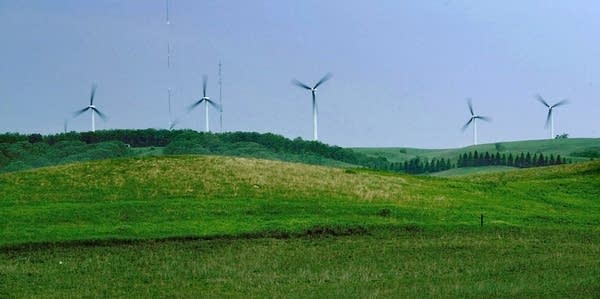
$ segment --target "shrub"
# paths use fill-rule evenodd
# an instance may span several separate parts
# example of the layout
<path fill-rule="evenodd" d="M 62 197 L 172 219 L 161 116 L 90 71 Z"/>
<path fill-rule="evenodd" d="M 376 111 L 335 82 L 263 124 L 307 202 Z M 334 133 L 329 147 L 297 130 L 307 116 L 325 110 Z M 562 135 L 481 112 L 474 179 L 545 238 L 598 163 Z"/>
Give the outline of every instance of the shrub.
<path fill-rule="evenodd" d="M 377 213 L 378 216 L 385 217 L 390 217 L 391 215 L 391 210 L 387 208 L 382 208 L 384 209 L 380 209 Z"/>

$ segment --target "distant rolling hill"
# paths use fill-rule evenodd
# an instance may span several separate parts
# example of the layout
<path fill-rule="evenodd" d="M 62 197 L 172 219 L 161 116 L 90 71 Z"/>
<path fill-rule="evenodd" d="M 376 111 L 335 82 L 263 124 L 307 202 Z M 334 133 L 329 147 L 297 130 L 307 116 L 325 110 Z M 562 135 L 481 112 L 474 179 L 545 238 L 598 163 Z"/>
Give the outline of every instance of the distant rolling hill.
<path fill-rule="evenodd" d="M 148 129 L 146 130 L 112 130 L 80 133 L 74 132 L 45 136 L 38 135 L 0 134 L 0 173 L 9 172 L 62 164 L 121 157 L 138 157 L 172 155 L 199 154 L 246 157 L 347 168 L 366 168 L 419 174 L 428 172 L 440 176 L 462 175 L 477 172 L 486 172 L 501 171 L 507 168 L 498 166 L 480 167 L 473 169 L 455 169 L 439 172 L 441 170 L 451 168 L 450 164 L 456 164 L 459 155 L 469 151 L 496 153 L 511 153 L 515 156 L 522 152 L 537 153 L 565 157 L 574 162 L 585 161 L 600 157 L 600 139 L 569 139 L 504 142 L 452 149 L 380 148 L 344 148 L 313 141 L 306 141 L 298 138 L 293 140 L 275 134 L 248 132 L 202 133 L 189 130 L 179 130 L 173 131 Z M 427 168 L 422 167 L 406 168 L 402 162 L 419 157 L 423 165 L 429 159 L 444 159 L 443 164 Z"/>
<path fill-rule="evenodd" d="M 575 156 L 574 154 L 585 152 L 587 150 L 600 151 L 600 138 L 570 138 L 569 139 L 537 140 L 502 142 L 469 146 L 462 148 L 440 149 L 425 149 L 400 147 L 394 148 L 352 148 L 357 152 L 366 154 L 373 157 L 385 157 L 391 162 L 403 162 L 418 157 L 430 159 L 433 158 L 455 159 L 461 154 L 470 151 L 487 152 L 494 153 L 498 152 L 503 153 L 519 153 L 524 152 L 550 154 L 556 155 L 559 154 L 563 157 L 577 161 L 589 160 L 589 157 Z"/>

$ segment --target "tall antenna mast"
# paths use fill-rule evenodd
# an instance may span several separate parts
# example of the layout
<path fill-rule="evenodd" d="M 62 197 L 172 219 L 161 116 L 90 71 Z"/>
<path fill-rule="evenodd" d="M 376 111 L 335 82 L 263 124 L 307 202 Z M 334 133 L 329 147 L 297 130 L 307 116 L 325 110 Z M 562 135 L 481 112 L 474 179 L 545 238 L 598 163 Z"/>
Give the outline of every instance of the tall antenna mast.
<path fill-rule="evenodd" d="M 220 122 L 220 131 L 223 132 L 223 113 L 222 94 L 222 65 L 220 60 L 219 62 L 219 77 L 218 81 L 219 85 L 219 102 Z"/>
<path fill-rule="evenodd" d="M 171 30 L 169 14 L 169 0 L 166 0 L 165 12 L 167 29 L 167 66 L 168 96 L 168 100 L 169 122 L 168 126 L 170 130 L 173 126 L 173 120 L 172 109 L 173 105 L 172 100 L 171 75 Z"/>

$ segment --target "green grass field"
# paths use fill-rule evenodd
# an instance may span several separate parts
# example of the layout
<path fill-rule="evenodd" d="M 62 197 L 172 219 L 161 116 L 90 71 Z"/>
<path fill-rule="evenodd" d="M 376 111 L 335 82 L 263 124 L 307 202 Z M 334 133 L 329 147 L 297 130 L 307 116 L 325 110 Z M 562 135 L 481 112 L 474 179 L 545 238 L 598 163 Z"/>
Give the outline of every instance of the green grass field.
<path fill-rule="evenodd" d="M 504 166 L 482 166 L 478 167 L 471 167 L 453 168 L 448 170 L 432 173 L 428 175 L 439 177 L 451 177 L 472 175 L 479 174 L 493 173 L 517 170 L 519 168 Z"/>
<path fill-rule="evenodd" d="M 600 138 L 571 138 L 567 139 L 555 139 L 503 142 L 464 147 L 465 148 L 441 149 L 396 148 L 353 148 L 357 151 L 372 156 L 380 156 L 385 157 L 392 162 L 403 162 L 417 157 L 428 158 L 442 158 L 455 160 L 461 154 L 465 152 L 472 151 L 496 153 L 498 151 L 501 153 L 519 153 L 524 152 L 560 155 L 574 161 L 581 161 L 590 160 L 584 158 L 572 156 L 572 153 L 581 151 L 590 148 L 596 148 L 600 147 Z"/>
<path fill-rule="evenodd" d="M 162 156 L 158 157 L 127 158 L 72 164 L 0 175 L 0 297 L 137 297 L 222 296 L 245 297 L 420 297 L 424 296 L 443 297 L 598 297 L 600 288 L 600 161 L 452 178 L 418 177 L 363 170 L 344 169 L 262 160 L 213 156 Z M 480 214 L 484 216 L 484 227 L 480 226 Z"/>
<path fill-rule="evenodd" d="M 554 232 L 547 234 L 529 231 L 485 229 L 481 231 L 436 232 L 399 230 L 355 236 L 317 236 L 286 239 L 277 238 L 168 241 L 151 241 L 128 244 L 98 244 L 94 245 L 50 246 L 7 251 L 1 254 L 0 265 L 4 287 L 0 287 L 0 296 L 5 297 L 356 297 L 523 297 L 590 298 L 598 295 L 599 253 L 598 239 L 582 233 L 566 233 Z"/>

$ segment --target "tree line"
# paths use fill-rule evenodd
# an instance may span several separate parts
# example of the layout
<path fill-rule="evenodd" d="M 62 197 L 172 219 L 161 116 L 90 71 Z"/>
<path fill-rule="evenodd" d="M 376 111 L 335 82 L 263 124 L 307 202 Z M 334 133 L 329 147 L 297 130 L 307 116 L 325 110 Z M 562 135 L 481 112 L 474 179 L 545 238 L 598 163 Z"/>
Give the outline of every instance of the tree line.
<path fill-rule="evenodd" d="M 389 163 L 387 159 L 378 157 L 372 157 L 356 152 L 351 149 L 328 145 L 317 141 L 306 141 L 301 138 L 289 139 L 282 136 L 270 133 L 242 132 L 210 133 L 190 131 L 185 131 L 175 137 L 164 149 L 164 154 L 215 154 L 269 158 L 297 162 L 306 162 L 312 164 L 328 164 L 323 159 L 378 169 L 386 167 Z"/>
<path fill-rule="evenodd" d="M 255 157 L 313 164 L 340 165 L 350 164 L 377 169 L 387 169 L 390 163 L 386 158 L 378 157 L 372 157 L 356 152 L 351 149 L 328 145 L 317 141 L 308 141 L 301 138 L 289 139 L 282 136 L 270 133 L 242 132 L 210 133 L 198 132 L 191 130 L 158 130 L 154 129 L 134 130 L 119 130 L 104 130 L 93 132 L 71 132 L 49 135 L 8 133 L 0 134 L 0 144 L 4 144 L 4 154 L 0 153 L 0 164 L 7 165 L 16 160 L 21 160 L 25 157 L 42 156 L 47 152 L 54 152 L 54 145 L 61 145 L 65 143 L 71 143 L 92 145 L 108 142 L 119 142 L 128 147 L 164 147 L 164 154 L 212 154 Z M 26 163 L 30 165 L 47 165 L 53 163 Z M 44 150 L 29 150 L 43 148 Z M 15 154 L 20 151 L 24 154 Z M 25 160 L 33 160 L 33 157 Z M 8 169 L 16 169 L 14 166 Z"/>
<path fill-rule="evenodd" d="M 114 141 L 104 142 L 93 144 L 89 144 L 79 141 L 60 141 L 51 145 L 43 142 L 30 143 L 29 141 L 19 141 L 12 143 L 0 143 L 0 173 L 23 170 L 33 168 L 56 165 L 73 162 L 96 160 L 128 156 L 132 153 L 122 142 Z"/>
<path fill-rule="evenodd" d="M 491 166 L 506 166 L 522 168 L 546 166 L 564 164 L 568 163 L 567 159 L 559 155 L 538 153 L 523 152 L 519 154 L 503 153 L 498 152 L 494 153 L 487 152 L 483 153 L 476 151 L 470 151 L 459 155 L 454 164 L 450 159 L 438 158 L 434 158 L 430 160 L 418 157 L 402 162 L 393 162 L 386 164 L 389 166 L 378 165 L 377 169 L 387 170 L 397 172 L 402 172 L 410 174 L 415 174 L 432 173 L 447 170 L 453 168 Z"/>
<path fill-rule="evenodd" d="M 47 135 L 42 135 L 37 133 L 31 134 L 8 133 L 0 134 L 0 143 L 13 143 L 25 141 L 32 143 L 46 143 L 50 145 L 63 141 L 79 141 L 88 144 L 92 144 L 111 141 L 119 141 L 132 147 L 165 146 L 176 136 L 188 130 L 178 130 L 174 131 L 163 129 L 145 129 L 141 130 L 131 129 L 116 129 L 112 130 L 102 130 L 94 132 L 70 132 Z"/>
<path fill-rule="evenodd" d="M 490 154 L 489 152 L 482 153 L 478 153 L 478 151 L 469 151 L 458 156 L 457 167 L 495 166 L 493 165 L 516 167 L 520 168 L 539 167 L 553 165 L 566 164 L 567 162 L 566 158 L 562 157 L 558 153 L 555 157 L 553 154 L 545 155 L 542 153 L 534 153 L 533 155 L 529 152 L 514 155 L 511 153 L 505 153 L 501 154 L 498 152 Z"/>
<path fill-rule="evenodd" d="M 500 154 L 500 152 L 493 153 L 465 152 L 455 160 L 440 158 L 429 159 L 418 157 L 401 162 L 390 162 L 387 158 L 379 156 L 374 157 L 345 148 L 329 145 L 316 141 L 308 141 L 301 138 L 289 139 L 282 136 L 270 133 L 242 132 L 208 133 L 189 130 L 159 130 L 155 129 L 133 130 L 120 129 L 91 132 L 70 132 L 51 135 L 7 133 L 0 134 L 0 169 L 11 170 L 50 165 L 72 161 L 131 155 L 125 148 L 132 147 L 164 147 L 164 154 L 213 154 L 262 158 L 305 163 L 337 166 L 354 165 L 379 170 L 416 174 L 437 172 L 457 167 L 470 167 L 500 165 L 524 168 L 568 163 L 566 159 L 558 155 L 545 155 L 541 153 Z M 99 145 L 94 147 L 84 145 Z M 111 149 L 116 153 L 110 154 Z M 110 144 L 106 142 L 119 142 Z"/>
<path fill-rule="evenodd" d="M 455 166 L 450 159 L 446 159 L 440 158 L 441 159 L 434 158 L 430 160 L 425 160 L 418 157 L 400 163 L 391 163 L 392 166 L 390 170 L 395 171 L 402 171 L 409 174 L 415 174 L 430 173 L 442 171 L 450 169 L 455 167 Z"/>
<path fill-rule="evenodd" d="M 351 164 L 374 168 L 387 168 L 388 159 L 377 157 L 371 157 L 361 153 L 357 153 L 350 149 L 329 145 L 316 141 L 308 141 L 301 138 L 289 139 L 282 136 L 270 133 L 242 132 L 209 133 L 186 130 L 145 129 L 141 130 L 127 129 L 116 129 L 114 130 L 102 130 L 94 132 L 71 132 L 49 135 L 9 133 L 0 134 L 0 143 L 14 143 L 21 142 L 54 144 L 63 141 L 76 141 L 91 144 L 113 141 L 119 141 L 131 147 L 166 147 L 166 153 L 173 154 L 200 153 L 213 153 L 218 154 L 233 148 L 260 146 L 260 150 L 265 150 L 277 153 L 304 154 L 321 156 L 321 157 Z"/>

